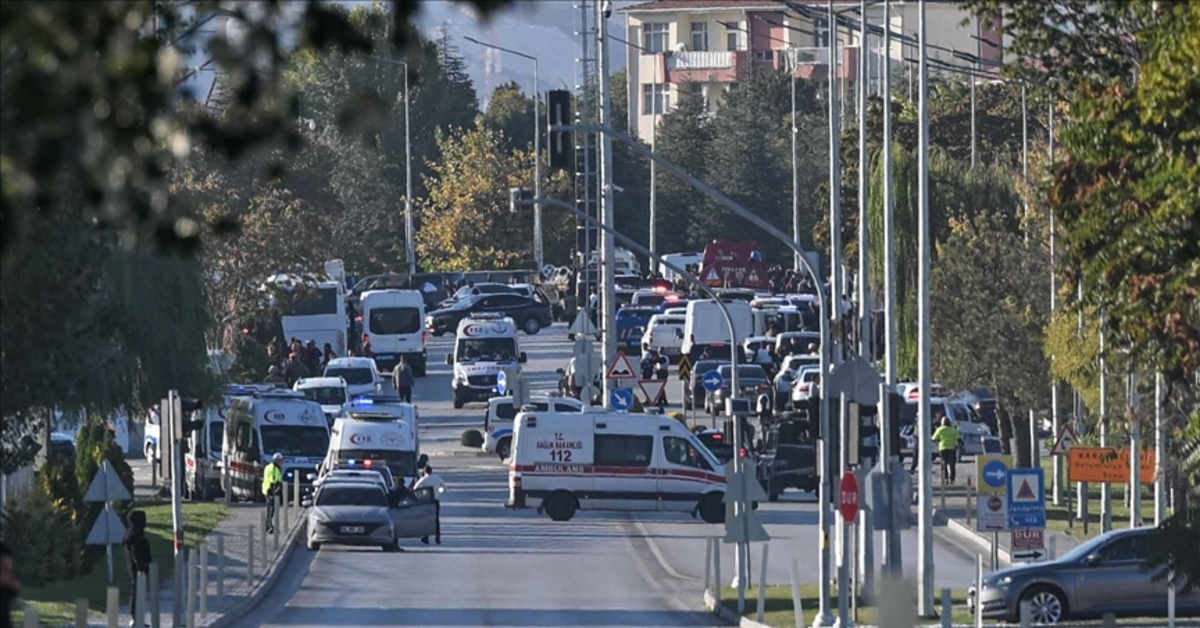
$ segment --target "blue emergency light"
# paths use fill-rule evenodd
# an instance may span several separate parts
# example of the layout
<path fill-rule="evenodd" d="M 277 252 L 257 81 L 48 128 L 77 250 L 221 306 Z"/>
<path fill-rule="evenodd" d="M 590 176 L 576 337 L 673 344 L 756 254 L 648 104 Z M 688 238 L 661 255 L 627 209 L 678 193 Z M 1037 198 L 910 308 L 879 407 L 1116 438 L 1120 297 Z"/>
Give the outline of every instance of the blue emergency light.
<path fill-rule="evenodd" d="M 371 406 L 375 403 L 373 399 L 366 397 L 357 397 L 352 401 L 353 405 L 362 406 Z"/>

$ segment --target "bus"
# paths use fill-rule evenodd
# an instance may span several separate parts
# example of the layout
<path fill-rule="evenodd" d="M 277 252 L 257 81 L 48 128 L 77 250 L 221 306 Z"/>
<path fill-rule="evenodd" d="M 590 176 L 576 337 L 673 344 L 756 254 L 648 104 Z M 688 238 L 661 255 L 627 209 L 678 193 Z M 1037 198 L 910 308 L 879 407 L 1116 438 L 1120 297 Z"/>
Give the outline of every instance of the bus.
<path fill-rule="evenodd" d="M 305 343 L 312 339 L 321 350 L 328 344 L 338 356 L 345 356 L 347 348 L 347 332 L 349 325 L 345 293 L 341 283 L 331 280 L 307 280 L 288 275 L 274 275 L 267 280 L 268 286 L 273 288 L 274 301 L 280 312 L 285 341 L 290 342 L 294 337 Z"/>

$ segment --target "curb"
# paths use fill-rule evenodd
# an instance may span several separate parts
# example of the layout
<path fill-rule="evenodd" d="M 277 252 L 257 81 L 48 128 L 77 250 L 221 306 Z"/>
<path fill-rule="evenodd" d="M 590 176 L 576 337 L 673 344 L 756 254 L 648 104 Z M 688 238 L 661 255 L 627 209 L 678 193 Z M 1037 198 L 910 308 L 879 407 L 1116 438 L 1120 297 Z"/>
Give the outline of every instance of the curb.
<path fill-rule="evenodd" d="M 703 595 L 704 604 L 705 608 L 725 621 L 743 628 L 771 628 L 769 625 L 761 623 L 746 617 L 740 617 L 733 611 L 721 604 L 719 604 L 710 591 L 706 589 Z"/>
<path fill-rule="evenodd" d="M 946 520 L 945 530 L 959 540 L 973 547 L 980 555 L 989 556 L 991 551 L 991 542 L 966 525 L 955 519 L 942 517 Z M 1014 566 L 1009 550 L 997 545 L 997 551 L 1000 567 L 1010 567 Z"/>
<path fill-rule="evenodd" d="M 266 575 L 260 579 L 251 589 L 250 593 L 239 603 L 226 611 L 221 612 L 218 616 L 206 622 L 198 624 L 203 628 L 226 628 L 257 608 L 260 602 L 273 587 L 282 573 L 280 567 L 287 560 L 298 545 L 297 540 L 299 533 L 307 528 L 307 515 L 305 515 L 302 523 L 298 523 L 281 543 L 281 548 L 267 568 Z"/>

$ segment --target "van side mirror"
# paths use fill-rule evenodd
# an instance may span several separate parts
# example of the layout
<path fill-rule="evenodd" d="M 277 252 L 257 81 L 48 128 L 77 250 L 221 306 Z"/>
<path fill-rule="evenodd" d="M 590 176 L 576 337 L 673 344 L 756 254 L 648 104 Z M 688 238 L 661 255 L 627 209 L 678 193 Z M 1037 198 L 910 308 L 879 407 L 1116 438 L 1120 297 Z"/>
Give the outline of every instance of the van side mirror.
<path fill-rule="evenodd" d="M 309 497 L 304 497 L 301 501 L 301 507 L 312 507 L 314 501 Z"/>
<path fill-rule="evenodd" d="M 527 357 L 526 353 L 523 351 L 519 353 L 519 360 L 518 358 L 519 363 L 526 363 L 527 361 Z"/>
<path fill-rule="evenodd" d="M 452 354 L 447 353 L 445 357 L 445 364 L 449 366 L 453 366 L 453 358 Z"/>

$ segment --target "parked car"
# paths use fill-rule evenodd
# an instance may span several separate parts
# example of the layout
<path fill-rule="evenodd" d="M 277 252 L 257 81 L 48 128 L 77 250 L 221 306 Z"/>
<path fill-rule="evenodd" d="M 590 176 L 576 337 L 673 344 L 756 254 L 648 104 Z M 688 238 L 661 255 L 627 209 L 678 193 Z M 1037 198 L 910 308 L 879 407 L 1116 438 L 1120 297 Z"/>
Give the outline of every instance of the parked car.
<path fill-rule="evenodd" d="M 724 364 L 718 367 L 723 379 L 721 387 L 713 394 L 713 403 L 719 410 L 724 408 L 726 398 L 733 396 L 751 399 L 752 405 L 760 394 L 770 393 L 772 386 L 771 382 L 763 368 L 758 365 L 739 365 L 737 373 L 739 391 L 731 392 L 731 365 Z"/>
<path fill-rule="evenodd" d="M 477 283 L 475 284 L 461 287 L 452 295 L 439 303 L 439 308 L 447 308 L 462 300 L 472 296 L 499 294 L 521 294 L 521 291 L 511 285 L 498 283 Z"/>
<path fill-rule="evenodd" d="M 715 360 L 701 360 L 696 362 L 693 366 L 689 383 L 691 394 L 683 400 L 686 409 L 702 407 L 706 404 L 707 392 L 704 387 L 702 381 L 704 374 L 718 368 L 722 362 Z"/>
<path fill-rule="evenodd" d="M 427 317 L 427 329 L 435 336 L 441 336 L 448 332 L 452 333 L 457 329 L 459 322 L 470 315 L 482 313 L 496 313 L 513 319 L 517 327 L 530 335 L 538 333 L 542 328 L 550 326 L 553 322 L 550 305 L 512 292 L 493 294 L 484 294 L 468 296 L 448 307 L 431 312 Z"/>

